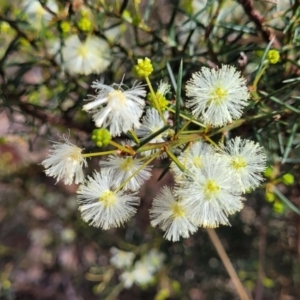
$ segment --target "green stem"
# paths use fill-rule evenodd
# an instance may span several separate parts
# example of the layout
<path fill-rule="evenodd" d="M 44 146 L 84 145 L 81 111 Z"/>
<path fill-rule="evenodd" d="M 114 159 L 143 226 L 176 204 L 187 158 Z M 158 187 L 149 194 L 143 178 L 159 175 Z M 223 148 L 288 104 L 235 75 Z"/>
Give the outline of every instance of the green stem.
<path fill-rule="evenodd" d="M 140 141 L 139 139 L 133 130 L 131 130 L 129 131 L 132 136 L 137 144 L 141 142 Z"/>
<path fill-rule="evenodd" d="M 265 71 L 269 64 L 267 62 L 266 64 L 257 75 L 254 80 L 252 87 L 253 91 L 252 93 L 256 92 L 257 86 L 258 83 Z M 254 94 L 254 96 L 255 96 L 257 95 Z M 253 97 L 255 98 L 255 99 L 257 98 Z"/>
<path fill-rule="evenodd" d="M 207 127 L 203 124 L 195 120 L 190 117 L 183 115 L 185 114 L 180 113 L 180 116 L 184 119 L 188 120 L 189 122 L 191 119 L 191 122 L 201 127 L 205 127 L 203 128 Z M 169 107 L 167 107 L 168 110 L 175 114 L 175 110 Z"/>
<path fill-rule="evenodd" d="M 186 127 L 187 129 L 187 126 L 192 122 L 191 118 L 190 120 L 188 120 L 180 130 L 176 133 L 175 138 L 179 136 L 181 132 L 182 133 L 183 132 Z"/>
<path fill-rule="evenodd" d="M 81 155 L 84 157 L 89 157 L 100 156 L 105 155 L 114 154 L 119 150 L 112 150 L 110 151 L 99 152 L 91 153 L 87 153 Z"/>
<path fill-rule="evenodd" d="M 166 149 L 167 150 L 165 150 L 168 155 L 174 162 L 182 172 L 185 172 L 185 168 L 174 154 L 170 151 Z"/>
<path fill-rule="evenodd" d="M 152 96 L 154 100 L 155 106 L 155 107 L 158 111 L 160 116 L 164 123 L 165 125 L 166 123 L 166 121 L 161 110 L 159 105 L 158 104 L 155 92 L 154 91 L 151 83 L 148 76 L 146 77 L 145 77 L 147 84 L 150 90 Z"/>
<path fill-rule="evenodd" d="M 121 150 L 131 155 L 134 155 L 135 153 L 135 151 L 131 149 L 125 147 L 120 144 L 117 143 L 112 140 L 109 143 L 114 146 L 120 150 Z"/>
<path fill-rule="evenodd" d="M 143 169 L 152 161 L 162 153 L 162 151 L 160 151 L 150 156 L 150 159 L 148 160 L 139 168 L 133 173 L 132 174 L 131 176 L 124 181 L 122 183 L 115 191 L 116 192 L 123 188 L 127 183 Z"/>
<path fill-rule="evenodd" d="M 215 142 L 206 135 L 205 135 L 202 137 L 217 148 L 220 148 Z"/>

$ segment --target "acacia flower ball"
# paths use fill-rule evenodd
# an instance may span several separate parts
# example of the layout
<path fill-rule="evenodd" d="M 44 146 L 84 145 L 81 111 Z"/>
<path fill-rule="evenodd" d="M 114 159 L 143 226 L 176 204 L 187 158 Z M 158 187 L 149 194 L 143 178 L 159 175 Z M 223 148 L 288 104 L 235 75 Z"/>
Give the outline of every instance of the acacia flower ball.
<path fill-rule="evenodd" d="M 93 81 L 92 87 L 96 89 L 98 95 L 90 97 L 92 101 L 83 106 L 83 110 L 94 113 L 93 118 L 97 127 L 101 127 L 108 128 L 112 136 L 118 136 L 123 132 L 125 133 L 134 128 L 138 128 L 140 124 L 139 120 L 143 112 L 143 109 L 145 105 L 144 97 L 146 96 L 146 92 L 145 87 L 139 84 L 135 85 L 130 89 L 124 90 L 122 89 L 123 84 L 114 84 L 110 86 L 103 84 L 98 81 Z"/>
<path fill-rule="evenodd" d="M 53 18 L 54 15 L 44 8 L 38 0 L 24 0 L 22 4 L 24 11 L 24 12 L 27 16 L 27 21 L 35 28 L 39 30 L 43 28 L 43 26 L 47 25 Z M 51 0 L 49 0 L 45 5 L 49 10 L 55 14 L 58 13 L 59 9 L 55 1 Z"/>
<path fill-rule="evenodd" d="M 244 140 L 239 137 L 234 138 L 229 141 L 226 146 L 221 146 L 226 158 L 228 159 L 229 167 L 235 177 L 237 181 L 240 185 L 241 190 L 244 192 L 248 189 L 253 188 L 259 186 L 263 179 L 261 172 L 265 171 L 266 165 L 266 156 L 263 151 L 263 148 L 259 146 L 259 144 L 249 140 Z"/>
<path fill-rule="evenodd" d="M 76 146 L 69 142 L 68 138 L 63 136 L 64 143 L 54 142 L 49 151 L 49 155 L 41 164 L 46 168 L 45 172 L 47 176 L 57 178 L 57 182 L 62 179 L 66 185 L 70 185 L 73 181 L 75 176 L 75 184 L 81 183 L 84 179 L 83 166 L 87 166 L 86 159 L 82 155 L 82 149 Z"/>
<path fill-rule="evenodd" d="M 243 108 L 247 105 L 249 94 L 248 90 L 246 86 L 246 81 L 236 69 L 232 66 L 223 65 L 220 70 L 210 69 L 205 67 L 201 67 L 201 71 L 193 74 L 191 79 L 187 82 L 186 89 L 187 96 L 192 98 L 187 101 L 187 107 L 192 108 L 192 114 L 196 117 L 200 117 L 205 124 L 217 127 L 223 126 L 232 121 L 241 117 Z"/>
<path fill-rule="evenodd" d="M 216 151 L 211 145 L 200 140 L 196 142 L 192 145 L 183 151 L 178 157 L 179 162 L 180 162 L 186 171 L 188 172 L 192 170 L 192 168 L 201 168 L 203 165 L 203 157 L 207 155 L 213 155 L 217 152 Z M 172 162 L 171 167 L 171 169 L 170 169 L 173 174 L 175 178 L 179 179 L 183 176 L 185 176 L 185 173 L 180 170 L 176 163 Z"/>
<path fill-rule="evenodd" d="M 165 95 L 170 92 L 171 87 L 170 86 L 168 83 L 161 81 L 160 82 L 160 83 L 156 93 L 153 96 L 150 92 L 147 97 L 147 98 L 150 102 L 152 107 L 153 107 L 156 109 L 160 109 L 161 111 L 165 111 L 169 105 L 169 101 L 166 99 Z"/>
<path fill-rule="evenodd" d="M 165 125 L 158 112 L 155 108 L 149 108 L 151 109 L 147 109 L 146 114 L 142 119 L 142 123 L 139 129 L 135 130 L 138 137 L 145 138 L 152 134 L 153 134 L 159 130 Z M 160 143 L 165 141 L 164 137 L 167 137 L 168 133 L 169 132 L 165 131 L 153 138 L 150 142 L 151 143 Z M 160 149 L 155 149 L 142 152 L 141 154 L 147 156 L 157 152 Z M 168 112 L 165 112 L 164 116 L 166 120 L 168 116 Z M 165 152 L 164 154 L 159 157 L 163 157 L 162 158 L 166 156 Z"/>
<path fill-rule="evenodd" d="M 213 228 L 217 227 L 221 224 L 226 225 L 230 225 L 227 216 L 241 210 L 243 206 L 242 201 L 241 192 L 236 190 L 236 181 L 228 166 L 226 159 L 216 154 L 203 157 L 203 164 L 201 168 L 195 168 L 194 167 L 188 178 L 187 176 L 178 181 L 178 186 L 175 192 L 178 196 L 182 198 L 192 222 L 199 226 Z"/>
<path fill-rule="evenodd" d="M 154 227 L 158 225 L 165 233 L 164 237 L 168 240 L 174 241 L 178 241 L 181 236 L 185 238 L 189 237 L 193 233 L 197 231 L 197 226 L 191 221 L 189 217 L 189 213 L 184 202 L 178 201 L 175 198 L 172 193 L 172 191 L 169 187 L 165 186 L 157 197 L 153 201 L 152 207 L 150 210 L 150 215 L 151 225 Z"/>
<path fill-rule="evenodd" d="M 110 155 L 107 160 L 100 160 L 100 166 L 111 170 L 114 174 L 114 178 L 116 186 L 120 186 L 123 182 L 127 181 L 123 188 L 124 190 L 128 190 L 137 191 L 145 181 L 149 179 L 152 175 L 151 171 L 152 167 L 148 165 L 142 168 L 143 164 L 143 161 L 137 158 L 130 156 L 121 157 L 117 155 Z M 137 172 L 140 168 L 140 170 L 137 174 Z"/>
<path fill-rule="evenodd" d="M 123 251 L 114 247 L 113 246 L 110 250 L 110 251 L 112 255 L 110 261 L 110 263 L 114 266 L 119 269 L 122 269 L 127 268 L 131 266 L 135 257 L 135 254 L 132 252 Z"/>
<path fill-rule="evenodd" d="M 95 36 L 89 36 L 83 41 L 80 40 L 77 35 L 72 35 L 66 39 L 64 47 L 62 49 L 62 53 L 64 65 L 68 72 L 72 74 L 79 74 L 88 75 L 94 73 L 98 74 L 102 72 L 107 68 L 110 63 L 111 58 L 109 49 L 108 44 L 104 41 Z"/>
<path fill-rule="evenodd" d="M 122 190 L 116 190 L 113 173 L 107 170 L 103 170 L 101 173 L 95 172 L 91 178 L 91 176 L 81 185 L 77 191 L 79 205 L 83 220 L 96 227 L 100 227 L 106 230 L 113 227 L 118 227 L 131 218 L 136 212 L 135 206 L 139 205 L 140 199 L 136 196 L 136 192 L 126 193 Z"/>

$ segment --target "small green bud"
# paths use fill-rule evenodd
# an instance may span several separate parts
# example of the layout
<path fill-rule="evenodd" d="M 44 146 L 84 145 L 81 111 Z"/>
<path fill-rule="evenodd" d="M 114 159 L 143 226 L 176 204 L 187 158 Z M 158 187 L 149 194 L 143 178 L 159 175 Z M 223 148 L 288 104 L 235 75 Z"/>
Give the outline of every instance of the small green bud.
<path fill-rule="evenodd" d="M 88 17 L 84 17 L 80 19 L 78 23 L 78 27 L 83 31 L 90 31 L 92 27 L 92 23 L 91 23 L 90 19 L 86 18 Z"/>
<path fill-rule="evenodd" d="M 266 201 L 269 202 L 274 202 L 275 198 L 276 198 L 274 194 L 275 193 L 270 192 L 266 192 L 265 197 Z"/>
<path fill-rule="evenodd" d="M 273 171 L 272 167 L 267 167 L 265 171 L 264 172 L 264 176 L 268 178 L 271 178 L 273 173 Z"/>
<path fill-rule="evenodd" d="M 285 185 L 290 185 L 294 184 L 294 176 L 292 174 L 288 173 L 282 176 L 282 180 Z"/>
<path fill-rule="evenodd" d="M 66 33 L 70 32 L 71 28 L 71 27 L 70 23 L 66 21 L 62 21 L 60 24 L 60 29 L 61 27 L 62 32 Z"/>
<path fill-rule="evenodd" d="M 109 131 L 106 129 L 103 128 L 99 129 L 94 129 L 92 133 L 92 138 L 91 136 L 92 141 L 96 144 L 97 147 L 103 147 L 108 145 L 111 140 L 111 136 Z"/>
<path fill-rule="evenodd" d="M 277 50 L 269 50 L 267 54 L 267 57 L 266 57 L 270 64 L 275 64 L 279 61 L 280 57 L 279 51 Z"/>
<path fill-rule="evenodd" d="M 170 294 L 170 292 L 166 289 L 161 289 L 157 294 L 155 297 L 155 300 L 164 300 L 168 298 L 169 298 Z"/>
<path fill-rule="evenodd" d="M 273 211 L 278 214 L 282 214 L 284 211 L 284 206 L 281 202 L 277 201 L 276 200 L 273 206 Z"/>
<path fill-rule="evenodd" d="M 137 62 L 138 63 L 134 66 L 134 70 L 139 77 L 148 77 L 153 71 L 153 67 L 150 59 L 146 57 L 145 59 L 138 59 Z"/>
<path fill-rule="evenodd" d="M 270 288 L 274 287 L 275 284 L 273 280 L 269 278 L 265 277 L 264 279 L 263 277 L 263 281 L 262 279 L 263 284 L 266 288 Z"/>
<path fill-rule="evenodd" d="M 160 92 L 156 92 L 155 96 L 156 98 L 156 103 L 154 97 L 150 92 L 147 96 L 148 101 L 149 100 L 151 104 L 155 109 L 163 111 L 166 110 L 169 104 L 169 102 Z M 159 107 L 157 107 L 158 104 Z M 157 105 L 156 104 L 157 101 Z"/>

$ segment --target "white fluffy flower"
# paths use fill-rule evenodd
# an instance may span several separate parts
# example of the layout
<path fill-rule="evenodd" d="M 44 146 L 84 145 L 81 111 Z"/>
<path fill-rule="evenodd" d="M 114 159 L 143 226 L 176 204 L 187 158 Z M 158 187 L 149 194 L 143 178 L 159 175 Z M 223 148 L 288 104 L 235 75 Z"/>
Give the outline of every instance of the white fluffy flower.
<path fill-rule="evenodd" d="M 134 128 L 138 128 L 140 124 L 139 120 L 142 114 L 145 103 L 144 99 L 146 92 L 145 87 L 139 84 L 133 86 L 132 88 L 125 91 L 122 88 L 123 84 L 114 84 L 110 86 L 103 84 L 98 81 L 94 81 L 92 85 L 98 92 L 98 96 L 91 96 L 92 101 L 82 107 L 84 111 L 92 111 L 94 114 L 93 118 L 97 127 L 102 127 L 107 128 L 108 126 L 112 136 L 119 136 L 122 132 L 126 132 Z"/>
<path fill-rule="evenodd" d="M 151 108 L 146 111 L 146 115 L 142 118 L 142 123 L 141 127 L 136 130 L 136 133 L 138 137 L 140 137 L 144 138 L 156 132 L 160 129 L 165 125 L 158 112 L 155 108 Z M 163 137 L 167 137 L 168 131 L 166 131 L 158 135 L 149 142 L 152 143 L 160 143 L 165 141 Z M 145 155 L 147 156 L 160 150 L 158 149 L 152 149 L 154 150 L 145 151 L 140 154 Z M 168 112 L 167 112 L 163 114 L 166 119 L 168 116 Z M 166 156 L 165 154 L 162 156 Z"/>
<path fill-rule="evenodd" d="M 82 149 L 76 146 L 69 142 L 68 138 L 64 136 L 63 137 L 64 142 L 60 143 L 55 141 L 50 148 L 48 156 L 41 164 L 46 168 L 45 172 L 47 176 L 57 178 L 57 182 L 62 179 L 66 185 L 70 185 L 73 181 L 75 176 L 75 184 L 81 183 L 84 179 L 83 166 L 87 166 L 86 159 L 82 155 Z"/>
<path fill-rule="evenodd" d="M 128 190 L 137 191 L 145 181 L 149 179 L 152 175 L 151 171 L 152 167 L 148 165 L 146 166 L 137 173 L 136 173 L 142 166 L 144 162 L 140 159 L 129 156 L 123 156 L 121 157 L 117 155 L 110 155 L 107 160 L 100 160 L 100 166 L 107 168 L 113 171 L 114 175 L 114 180 L 116 185 L 119 186 L 125 181 L 131 177 L 131 179 L 124 185 L 123 189 Z"/>
<path fill-rule="evenodd" d="M 120 276 L 120 280 L 123 284 L 125 288 L 130 288 L 135 282 L 135 275 L 133 271 L 127 271 L 123 272 Z"/>
<path fill-rule="evenodd" d="M 114 247 L 113 246 L 110 250 L 112 256 L 110 260 L 110 263 L 117 268 L 121 269 L 130 267 L 132 264 L 135 257 L 135 254 L 132 252 L 123 251 L 118 249 Z"/>
<path fill-rule="evenodd" d="M 211 155 L 215 154 L 216 150 L 209 144 L 202 141 L 198 141 L 181 153 L 178 159 L 187 172 L 191 171 L 191 169 L 196 168 L 201 168 L 203 165 L 203 157 L 206 155 Z M 180 179 L 184 174 L 174 162 L 172 162 L 171 166 L 171 170 L 174 175 L 175 179 Z"/>
<path fill-rule="evenodd" d="M 144 261 L 141 260 L 136 262 L 133 269 L 134 279 L 136 283 L 140 285 L 144 285 L 148 284 L 152 281 L 154 277 L 153 275 L 153 271 L 149 264 L 144 262 Z"/>
<path fill-rule="evenodd" d="M 122 281 L 123 283 L 125 288 L 130 288 L 134 283 L 138 285 L 146 285 L 150 283 L 154 278 L 153 270 L 149 265 L 149 264 L 144 262 L 143 260 L 140 260 L 135 263 L 133 268 L 132 270 L 123 272 L 120 276 L 121 283 Z"/>
<path fill-rule="evenodd" d="M 136 208 L 132 207 L 139 205 L 139 199 L 134 192 L 126 193 L 122 190 L 116 190 L 113 174 L 109 171 L 104 170 L 100 173 L 95 171 L 92 178 L 90 175 L 87 180 L 80 186 L 77 192 L 78 196 L 78 199 L 83 220 L 96 227 L 101 227 L 105 230 L 114 227 L 118 227 L 131 218 L 136 212 Z"/>
<path fill-rule="evenodd" d="M 213 228 L 219 226 L 219 224 L 230 225 L 227 216 L 241 210 L 243 206 L 242 201 L 241 193 L 236 190 L 236 182 L 232 173 L 228 168 L 228 164 L 225 158 L 215 155 L 210 156 L 205 156 L 203 159 L 203 164 L 202 168 L 194 168 L 192 174 L 189 178 L 187 176 L 180 181 L 180 186 L 176 190 L 176 194 L 183 199 L 183 201 L 188 211 L 188 215 L 194 223 L 200 226 Z"/>
<path fill-rule="evenodd" d="M 152 249 L 144 255 L 141 260 L 144 264 L 147 264 L 150 271 L 154 273 L 160 270 L 163 264 L 164 258 L 165 260 L 165 255 L 157 250 L 158 249 Z"/>
<path fill-rule="evenodd" d="M 87 75 L 93 73 L 98 74 L 102 72 L 107 68 L 110 63 L 110 51 L 107 43 L 95 36 L 89 36 L 83 41 L 80 40 L 77 35 L 72 35 L 66 39 L 64 45 L 62 49 L 62 55 L 64 66 L 70 74 L 82 74 Z M 61 64 L 60 55 L 59 52 L 56 56 L 56 60 Z M 58 48 L 57 44 L 54 48 Z M 51 52 L 56 52 L 57 50 Z"/>
<path fill-rule="evenodd" d="M 24 2 L 23 0 L 23 5 L 25 14 L 28 16 L 28 22 L 37 29 L 41 29 L 42 26 L 47 24 L 55 16 L 52 14 L 44 8 L 38 0 L 25 0 Z M 51 0 L 47 1 L 46 5 L 53 13 L 57 13 L 58 11 L 58 7 L 55 1 Z"/>
<path fill-rule="evenodd" d="M 226 146 L 221 146 L 226 156 L 229 161 L 229 167 L 234 175 L 235 175 L 238 183 L 240 183 L 241 190 L 244 192 L 248 189 L 258 187 L 263 179 L 261 172 L 265 171 L 266 165 L 266 157 L 263 151 L 263 148 L 259 146 L 259 144 L 249 140 L 244 140 L 239 137 L 234 138 L 229 141 Z"/>
<path fill-rule="evenodd" d="M 155 249 L 151 249 L 150 251 L 143 256 L 140 260 L 136 262 L 131 270 L 127 270 L 121 274 L 120 279 L 123 283 L 125 288 L 129 288 L 135 283 L 143 286 L 149 284 L 154 278 L 154 274 L 161 269 L 165 255 Z"/>
<path fill-rule="evenodd" d="M 193 74 L 191 79 L 187 82 L 186 89 L 187 96 L 193 98 L 187 101 L 187 107 L 191 107 L 193 115 L 202 119 L 205 124 L 217 127 L 225 125 L 233 120 L 241 117 L 243 108 L 247 105 L 247 101 L 249 97 L 249 93 L 246 85 L 246 81 L 236 69 L 232 66 L 223 65 L 219 70 L 210 69 L 205 67 L 202 67 L 200 72 Z"/>
<path fill-rule="evenodd" d="M 177 201 L 174 197 L 170 188 L 165 186 L 157 197 L 153 201 L 152 208 L 150 209 L 150 213 L 151 225 L 155 227 L 155 226 L 159 225 L 162 230 L 166 232 L 164 236 L 167 240 L 178 241 L 181 236 L 185 238 L 189 237 L 191 234 L 197 231 L 197 227 L 192 222 L 189 217 L 189 211 L 188 211 L 185 203 L 181 201 Z"/>

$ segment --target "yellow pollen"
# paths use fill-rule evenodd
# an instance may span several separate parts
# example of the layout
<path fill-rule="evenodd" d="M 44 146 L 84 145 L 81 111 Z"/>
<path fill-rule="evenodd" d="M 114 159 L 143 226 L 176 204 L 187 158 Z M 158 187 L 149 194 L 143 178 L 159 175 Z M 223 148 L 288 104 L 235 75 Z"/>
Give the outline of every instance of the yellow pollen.
<path fill-rule="evenodd" d="M 199 168 L 203 166 L 203 163 L 201 158 L 199 157 L 201 156 L 197 156 L 195 157 L 194 157 L 192 161 L 193 161 L 194 166 Z"/>
<path fill-rule="evenodd" d="M 116 197 L 114 193 L 113 192 L 109 190 L 109 191 L 104 192 L 98 199 L 99 202 L 103 202 L 103 203 L 105 207 L 106 208 L 110 206 L 113 206 L 116 201 Z"/>
<path fill-rule="evenodd" d="M 124 171 L 125 170 L 130 170 L 128 169 L 132 168 L 133 164 L 133 160 L 132 157 L 130 157 L 126 158 L 122 163 L 121 162 L 120 169 Z"/>
<path fill-rule="evenodd" d="M 74 162 L 80 162 L 84 159 L 83 158 L 81 154 L 81 149 L 77 147 L 76 148 L 75 147 L 73 151 L 68 157 L 68 159 L 73 161 Z"/>
<path fill-rule="evenodd" d="M 219 192 L 220 188 L 214 180 L 210 179 L 206 182 L 204 189 L 204 193 L 207 198 L 209 198 L 206 200 L 211 200 L 213 196 L 217 194 Z"/>
<path fill-rule="evenodd" d="M 46 11 L 42 6 L 42 4 L 41 6 L 39 2 L 39 6 L 38 4 L 36 12 L 37 17 L 41 18 L 46 12 Z"/>
<path fill-rule="evenodd" d="M 219 86 L 220 87 L 217 87 L 211 92 L 210 97 L 208 103 L 209 104 L 213 102 L 215 104 L 222 104 L 226 98 L 227 94 L 228 94 L 227 90 Z"/>
<path fill-rule="evenodd" d="M 173 219 L 185 216 L 186 213 L 184 208 L 177 202 L 175 202 L 171 207 L 171 209 L 173 213 L 173 216 L 172 214 Z"/>
<path fill-rule="evenodd" d="M 246 167 L 247 165 L 246 161 L 241 157 L 239 156 L 235 156 L 237 157 L 232 158 L 231 163 L 232 168 L 237 169 L 241 169 Z"/>
<path fill-rule="evenodd" d="M 118 90 L 115 90 L 111 92 L 108 95 L 108 102 L 113 101 L 114 101 L 116 106 L 118 106 L 126 103 L 127 101 L 126 97 L 122 91 Z"/>
<path fill-rule="evenodd" d="M 81 44 L 82 45 L 78 46 L 77 51 L 78 55 L 84 58 L 88 55 L 89 49 L 85 46 L 87 45 Z"/>

